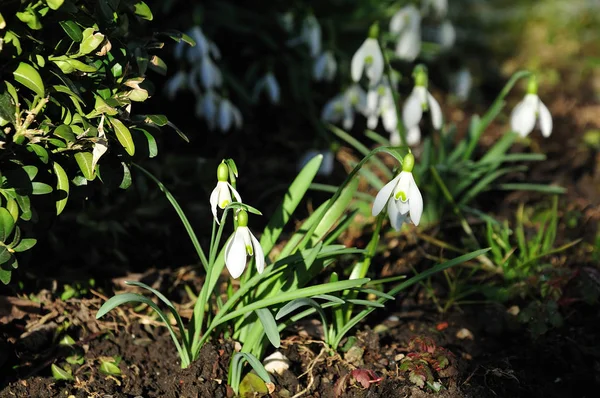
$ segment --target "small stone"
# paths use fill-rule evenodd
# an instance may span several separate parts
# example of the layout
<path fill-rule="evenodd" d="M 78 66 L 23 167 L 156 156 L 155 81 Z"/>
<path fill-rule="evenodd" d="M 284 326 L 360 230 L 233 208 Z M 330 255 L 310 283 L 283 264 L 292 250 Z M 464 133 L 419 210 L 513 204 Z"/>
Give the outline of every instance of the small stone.
<path fill-rule="evenodd" d="M 276 373 L 281 375 L 285 370 L 288 370 L 291 363 L 289 359 L 280 352 L 276 351 L 264 359 L 263 364 L 266 371 L 270 373 Z"/>
<path fill-rule="evenodd" d="M 364 349 L 358 346 L 352 346 L 344 355 L 344 359 L 349 363 L 356 366 L 359 366 L 363 364 L 363 359 Z"/>
<path fill-rule="evenodd" d="M 398 362 L 402 360 L 405 356 L 405 354 L 401 353 L 399 354 L 397 354 L 394 358 L 395 361 Z"/>
<path fill-rule="evenodd" d="M 471 331 L 465 328 L 461 328 L 456 334 L 456 337 L 459 339 L 463 340 L 465 339 L 474 340 L 474 337 Z"/>

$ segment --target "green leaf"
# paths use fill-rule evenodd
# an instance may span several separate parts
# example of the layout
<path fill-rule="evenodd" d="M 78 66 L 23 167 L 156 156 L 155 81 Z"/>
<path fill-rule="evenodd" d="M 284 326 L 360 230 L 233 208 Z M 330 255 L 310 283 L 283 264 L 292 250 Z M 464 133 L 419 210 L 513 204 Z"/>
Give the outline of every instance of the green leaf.
<path fill-rule="evenodd" d="M 94 169 L 92 167 L 92 163 L 93 157 L 91 153 L 87 152 L 77 152 L 74 156 L 77 163 L 84 176 L 88 181 L 92 181 L 95 177 Z"/>
<path fill-rule="evenodd" d="M 6 242 L 8 238 L 12 233 L 14 228 L 14 220 L 12 216 L 8 210 L 4 207 L 0 207 L 0 242 Z"/>
<path fill-rule="evenodd" d="M 119 186 L 120 189 L 126 189 L 130 187 L 132 183 L 132 178 L 130 169 L 125 162 L 121 162 L 121 164 L 123 168 L 123 177 L 121 182 Z"/>
<path fill-rule="evenodd" d="M 59 23 L 62 28 L 67 34 L 74 42 L 80 42 L 83 38 L 82 32 L 80 27 L 74 21 L 68 20 L 66 21 L 60 21 Z"/>
<path fill-rule="evenodd" d="M 35 195 L 41 195 L 50 193 L 54 190 L 53 189 L 50 185 L 44 183 L 38 182 L 32 182 L 32 194 Z"/>
<path fill-rule="evenodd" d="M 37 70 L 30 65 L 24 62 L 21 62 L 13 73 L 15 80 L 31 90 L 41 97 L 44 97 L 45 93 L 45 88 L 42 80 Z"/>
<path fill-rule="evenodd" d="M 76 59 L 73 59 L 66 56 L 62 56 L 58 57 L 48 57 L 53 62 L 60 68 L 63 73 L 68 74 L 72 73 L 77 70 L 83 72 L 91 73 L 97 71 L 96 67 L 86 64 Z"/>
<path fill-rule="evenodd" d="M 257 375 L 253 373 L 247 373 L 242 380 L 240 384 L 239 391 L 239 395 L 242 397 L 267 396 L 269 391 L 264 380 L 263 380 Z"/>
<path fill-rule="evenodd" d="M 63 124 L 64 125 L 60 125 L 54 130 L 53 134 L 63 139 L 67 142 L 74 142 L 76 141 L 76 137 L 74 133 L 73 132 L 71 127 Z"/>
<path fill-rule="evenodd" d="M 12 260 L 13 256 L 10 251 L 9 251 L 7 246 L 1 245 L 0 246 L 0 268 L 8 271 L 12 271 L 12 266 L 11 268 L 10 261 Z M 10 279 L 10 274 L 8 276 Z"/>
<path fill-rule="evenodd" d="M 313 241 L 320 240 L 337 222 L 347 208 L 358 186 L 359 180 L 357 177 L 344 189 L 338 199 L 330 208 L 320 221 L 317 227 L 314 231 L 313 237 Z"/>
<path fill-rule="evenodd" d="M 37 242 L 37 240 L 33 238 L 23 238 L 19 243 L 13 250 L 16 252 L 23 252 L 28 250 L 35 246 Z"/>
<path fill-rule="evenodd" d="M 7 90 L 0 93 L 0 118 L 8 121 L 14 124 L 16 120 L 15 113 L 16 115 L 16 109 L 15 105 L 14 100 Z"/>
<path fill-rule="evenodd" d="M 127 127 L 118 119 L 114 118 L 109 118 L 109 120 L 113 126 L 116 135 L 119 142 L 130 156 L 133 156 L 135 153 L 135 148 L 131 133 Z"/>
<path fill-rule="evenodd" d="M 266 335 L 272 345 L 276 348 L 280 348 L 280 338 L 279 333 L 275 319 L 269 309 L 263 308 L 255 311 L 259 318 L 263 326 Z"/>
<path fill-rule="evenodd" d="M 52 364 L 51 367 L 52 376 L 57 380 L 61 380 L 68 381 L 73 380 L 73 376 L 68 372 L 64 370 L 55 364 Z"/>
<path fill-rule="evenodd" d="M 8 199 L 6 204 L 6 208 L 12 216 L 14 221 L 16 222 L 19 216 L 19 207 L 16 200 L 14 199 Z"/>
<path fill-rule="evenodd" d="M 168 118 L 164 115 L 157 114 L 155 115 L 145 115 L 145 117 L 144 122 L 148 124 L 154 124 L 160 127 L 161 127 L 165 126 L 168 122 Z"/>
<path fill-rule="evenodd" d="M 30 152 L 32 152 L 36 154 L 41 161 L 45 164 L 47 164 L 49 160 L 49 155 L 47 150 L 43 147 L 37 144 L 28 143 L 26 149 Z"/>
<path fill-rule="evenodd" d="M 320 167 L 323 156 L 319 155 L 309 161 L 301 171 L 289 187 L 284 197 L 282 202 L 275 211 L 268 224 L 265 228 L 261 237 L 260 243 L 265 254 L 268 254 L 274 246 L 282 231 L 304 196 Z"/>
<path fill-rule="evenodd" d="M 65 0 L 46 0 L 46 2 L 48 5 L 52 10 L 56 10 L 58 9 L 63 5 L 64 1 Z"/>
<path fill-rule="evenodd" d="M 167 76 L 167 66 L 165 62 L 159 57 L 155 55 L 153 55 L 149 62 L 148 67 L 155 72 L 163 76 Z"/>
<path fill-rule="evenodd" d="M 61 214 L 65 207 L 69 196 L 69 190 L 70 186 L 68 177 L 61 165 L 54 161 L 53 166 L 54 174 L 56 175 L 57 181 L 56 186 L 57 190 L 56 191 L 59 197 L 57 198 L 56 205 L 57 215 Z"/>
<path fill-rule="evenodd" d="M 119 376 L 122 374 L 120 369 L 115 363 L 111 361 L 101 360 L 100 368 L 99 369 L 101 373 L 108 375 L 115 376 Z"/>
<path fill-rule="evenodd" d="M 92 27 L 85 29 L 82 34 L 82 40 L 80 44 L 80 48 L 77 56 L 88 54 L 96 49 L 104 40 L 104 35 L 100 33 L 94 33 L 96 30 Z"/>
<path fill-rule="evenodd" d="M 140 17 L 149 21 L 153 21 L 153 15 L 150 9 L 146 3 L 142 1 L 140 1 L 134 5 L 134 11 L 136 15 Z"/>

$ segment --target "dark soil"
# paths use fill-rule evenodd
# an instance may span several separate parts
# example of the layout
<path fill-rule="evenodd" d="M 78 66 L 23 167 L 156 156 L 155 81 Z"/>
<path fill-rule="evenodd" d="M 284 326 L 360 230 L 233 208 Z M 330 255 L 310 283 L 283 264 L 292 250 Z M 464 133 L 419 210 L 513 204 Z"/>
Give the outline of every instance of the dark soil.
<path fill-rule="evenodd" d="M 421 310 L 424 306 L 404 307 L 400 312 L 380 314 L 381 322 L 361 327 L 350 350 L 334 356 L 320 344 L 314 328 L 295 328 L 282 342 L 282 351 L 292 362 L 289 370 L 273 377 L 275 391 L 271 396 L 290 397 L 303 390 L 308 397 L 590 397 L 600 388 L 600 350 L 597 345 L 600 328 L 598 309 L 581 304 L 571 309 L 565 327 L 552 330 L 539 339 L 532 339 L 521 324 L 501 306 L 477 305 L 447 314 Z M 65 303 L 58 301 L 44 310 L 20 307 L 22 314 L 0 328 L 3 343 L 0 398 L 17 397 L 230 397 L 233 392 L 226 386 L 228 366 L 233 344 L 229 341 L 217 340 L 203 347 L 200 357 L 189 369 L 181 369 L 175 348 L 166 330 L 146 320 L 118 326 L 113 323 L 98 323 L 81 315 L 63 320 L 55 309 L 94 313 L 100 300 L 71 300 Z M 427 350 L 439 349 L 450 361 L 444 369 L 429 368 L 443 387 L 439 393 L 413 385 L 408 372 L 400 369 L 404 358 L 420 355 L 419 343 Z M 72 331 L 94 331 L 79 337 L 76 346 L 84 353 L 85 363 L 71 366 L 75 381 L 56 381 L 51 377 L 50 366 L 53 362 L 65 367 L 65 358 L 73 352 L 57 345 L 58 327 L 66 321 L 73 325 L 80 326 Z M 110 376 L 99 372 L 102 357 L 120 358 L 120 376 Z M 23 333 L 36 318 L 38 326 L 44 313 L 46 322 L 33 331 Z M 364 388 L 360 382 L 361 371 L 369 380 Z"/>

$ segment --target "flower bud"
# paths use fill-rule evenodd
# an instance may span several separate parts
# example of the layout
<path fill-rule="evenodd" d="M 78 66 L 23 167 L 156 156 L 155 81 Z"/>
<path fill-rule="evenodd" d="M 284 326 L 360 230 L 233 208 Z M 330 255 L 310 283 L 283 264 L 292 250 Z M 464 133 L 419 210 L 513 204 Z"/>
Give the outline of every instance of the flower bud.
<path fill-rule="evenodd" d="M 229 169 L 226 163 L 223 162 L 218 166 L 217 171 L 217 177 L 218 181 L 223 182 L 227 182 L 229 177 Z"/>

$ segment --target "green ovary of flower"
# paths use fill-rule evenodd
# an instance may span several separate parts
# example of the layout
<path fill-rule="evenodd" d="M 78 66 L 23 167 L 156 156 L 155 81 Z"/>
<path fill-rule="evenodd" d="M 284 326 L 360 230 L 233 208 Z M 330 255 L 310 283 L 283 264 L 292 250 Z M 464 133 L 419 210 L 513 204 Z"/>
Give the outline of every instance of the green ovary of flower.
<path fill-rule="evenodd" d="M 244 210 L 240 210 L 237 215 L 237 220 L 239 228 L 240 227 L 247 227 L 248 223 L 248 213 Z"/>
<path fill-rule="evenodd" d="M 217 177 L 218 181 L 223 182 L 224 182 L 228 181 L 229 175 L 229 169 L 226 163 L 223 162 L 218 166 L 217 171 Z"/>

